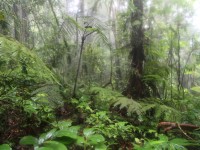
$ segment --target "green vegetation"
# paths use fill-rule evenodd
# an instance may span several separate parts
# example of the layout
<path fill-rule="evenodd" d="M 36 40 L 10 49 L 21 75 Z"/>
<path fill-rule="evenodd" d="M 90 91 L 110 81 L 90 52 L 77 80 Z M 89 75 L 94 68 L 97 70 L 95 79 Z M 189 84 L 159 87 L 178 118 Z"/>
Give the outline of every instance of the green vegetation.
<path fill-rule="evenodd" d="M 198 4 L 198 0 L 191 1 L 187 0 L 171 0 L 167 1 L 153 0 L 142 1 L 138 0 L 79 0 L 75 1 L 65 0 L 40 0 L 30 1 L 0 0 L 0 7 L 0 131 L 0 150 L 107 150 L 200 150 L 200 103 L 199 99 L 200 93 L 200 61 L 199 57 L 200 43 L 200 32 L 192 23 L 195 8 Z"/>

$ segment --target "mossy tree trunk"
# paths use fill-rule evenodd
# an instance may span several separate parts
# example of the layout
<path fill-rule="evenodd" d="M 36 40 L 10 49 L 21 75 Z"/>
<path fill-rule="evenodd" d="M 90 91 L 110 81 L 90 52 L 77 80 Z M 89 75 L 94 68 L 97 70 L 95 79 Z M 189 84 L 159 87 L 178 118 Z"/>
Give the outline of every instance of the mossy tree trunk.
<path fill-rule="evenodd" d="M 142 79 L 143 73 L 143 67 L 145 58 L 144 53 L 144 44 L 143 46 L 144 40 L 143 21 L 143 1 L 139 0 L 133 0 L 133 1 L 135 8 L 134 12 L 132 12 L 131 17 L 132 30 L 131 39 L 131 43 L 132 49 L 130 54 L 131 62 L 131 71 L 128 83 L 126 88 L 123 94 L 129 97 L 136 98 L 142 98 L 147 96 L 146 89 L 145 91 L 145 86 Z"/>

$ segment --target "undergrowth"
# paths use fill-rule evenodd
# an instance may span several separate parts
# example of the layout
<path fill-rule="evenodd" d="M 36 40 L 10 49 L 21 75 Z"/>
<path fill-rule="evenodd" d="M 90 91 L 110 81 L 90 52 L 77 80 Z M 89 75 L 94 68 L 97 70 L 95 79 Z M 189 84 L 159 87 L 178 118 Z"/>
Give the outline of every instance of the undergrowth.
<path fill-rule="evenodd" d="M 6 150 L 11 148 L 16 149 L 23 149 L 48 150 L 53 149 L 64 150 L 68 149 L 75 150 L 81 149 L 85 150 L 128 149 L 138 149 L 157 150 L 168 149 L 172 150 L 187 149 L 198 149 L 200 136 L 199 129 L 191 131 L 184 131 L 179 128 L 175 130 L 171 131 L 167 135 L 157 132 L 157 124 L 163 121 L 174 122 L 179 127 L 179 123 L 187 123 L 194 124 L 199 126 L 199 108 L 200 104 L 198 98 L 188 92 L 182 100 L 174 98 L 168 99 L 159 99 L 154 97 L 141 99 L 133 99 L 125 97 L 120 93 L 107 88 L 103 88 L 96 86 L 80 89 L 77 98 L 71 98 L 69 91 L 73 91 L 68 87 L 66 88 L 60 84 L 55 76 L 36 55 L 19 43 L 9 38 L 0 37 L 1 44 L 0 47 L 0 101 L 0 144 L 0 149 Z"/>

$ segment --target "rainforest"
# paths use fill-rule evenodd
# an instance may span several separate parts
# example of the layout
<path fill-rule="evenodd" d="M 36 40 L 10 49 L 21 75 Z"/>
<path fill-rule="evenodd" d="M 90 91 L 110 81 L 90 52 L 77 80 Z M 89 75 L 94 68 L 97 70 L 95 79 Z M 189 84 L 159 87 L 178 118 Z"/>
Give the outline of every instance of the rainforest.
<path fill-rule="evenodd" d="M 0 150 L 200 150 L 200 21 L 200 0 L 0 0 L 0 7 L 0 142 Z"/>

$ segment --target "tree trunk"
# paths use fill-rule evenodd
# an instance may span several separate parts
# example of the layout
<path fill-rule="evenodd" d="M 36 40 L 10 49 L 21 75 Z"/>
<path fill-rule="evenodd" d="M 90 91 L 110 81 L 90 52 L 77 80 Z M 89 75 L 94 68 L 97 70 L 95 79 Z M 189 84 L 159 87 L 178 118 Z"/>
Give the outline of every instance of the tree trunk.
<path fill-rule="evenodd" d="M 19 23 L 16 18 L 15 20 L 14 18 L 14 38 L 19 41 L 20 41 L 20 37 L 19 28 Z M 13 6 L 13 10 L 17 19 L 18 16 L 18 11 L 19 11 L 18 7 L 16 3 L 14 3 Z"/>
<path fill-rule="evenodd" d="M 136 11 L 132 12 L 131 20 L 132 26 L 132 34 L 131 41 L 132 49 L 130 54 L 131 60 L 131 66 L 132 70 L 130 74 L 129 81 L 125 90 L 123 93 L 125 95 L 129 97 L 138 98 L 142 98 L 147 96 L 147 93 L 145 92 L 145 88 L 144 84 L 142 80 L 143 70 L 143 65 L 145 57 L 144 54 L 143 39 L 144 41 L 143 22 L 143 1 L 139 0 L 133 0 L 134 6 L 135 6 L 135 10 Z"/>

